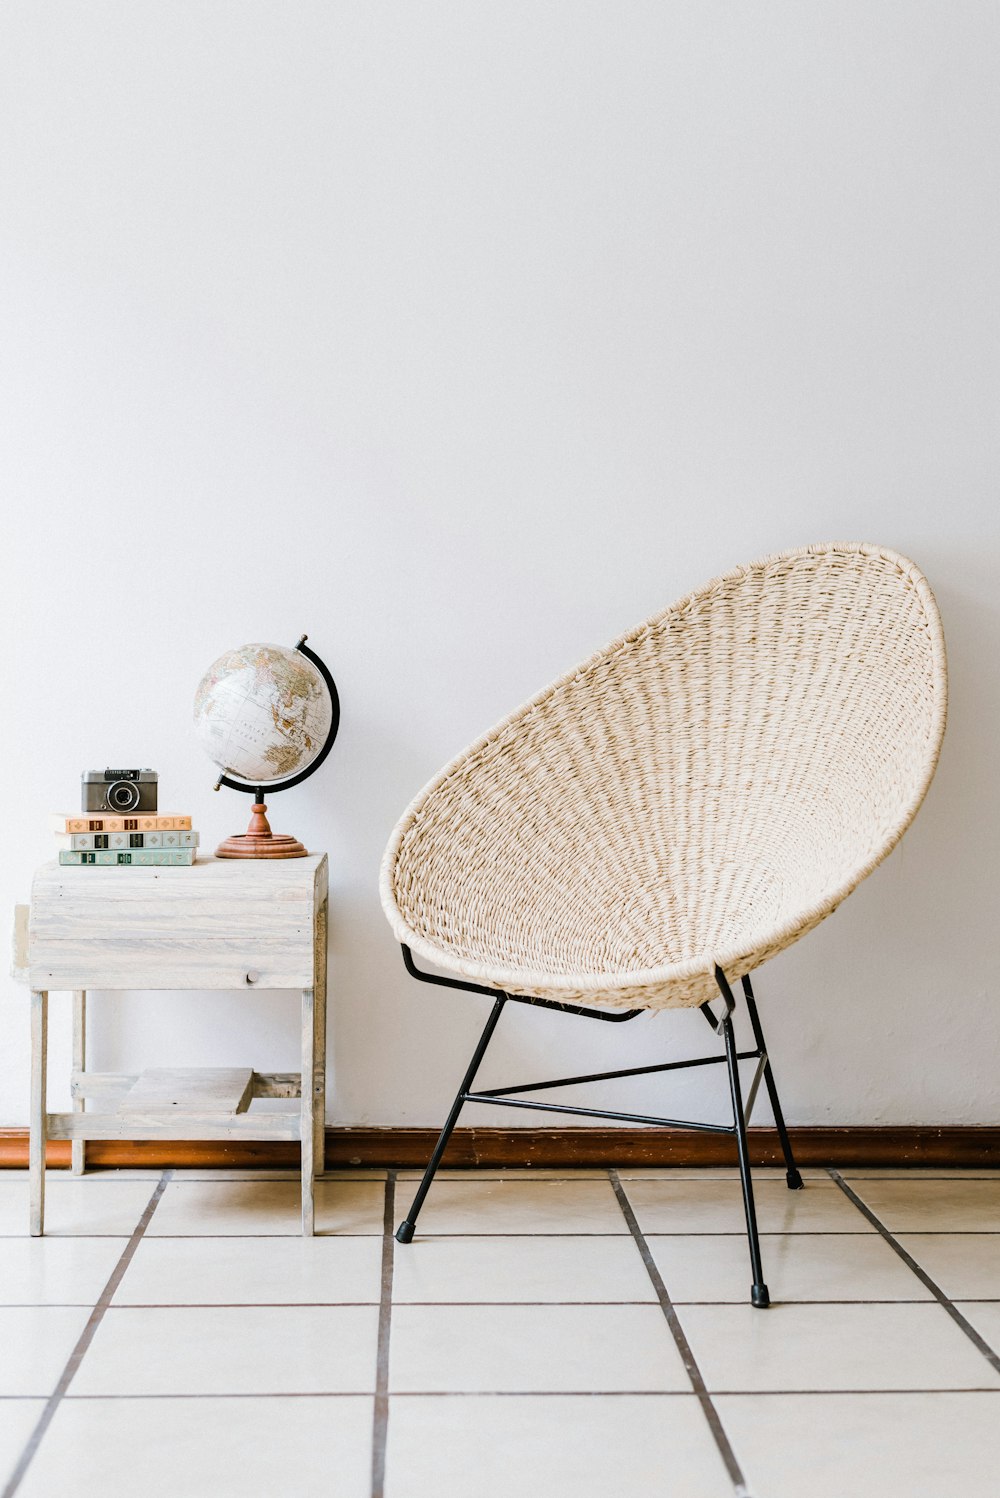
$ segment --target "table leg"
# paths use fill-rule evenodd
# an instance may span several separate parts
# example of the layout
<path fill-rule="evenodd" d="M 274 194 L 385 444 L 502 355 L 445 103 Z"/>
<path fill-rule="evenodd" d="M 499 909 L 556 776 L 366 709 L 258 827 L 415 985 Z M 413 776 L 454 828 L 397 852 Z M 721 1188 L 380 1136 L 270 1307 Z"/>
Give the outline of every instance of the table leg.
<path fill-rule="evenodd" d="M 32 1236 L 41 1236 L 44 1230 L 45 1161 L 46 1148 L 47 1070 L 47 1033 L 48 995 L 46 991 L 33 991 L 31 995 L 31 1077 L 30 1100 L 29 1181 L 29 1231 Z"/>
<path fill-rule="evenodd" d="M 301 1076 L 300 1095 L 302 1225 L 303 1235 L 310 1236 L 314 1234 L 314 1124 L 315 1114 L 312 1082 L 315 1064 L 315 994 L 312 988 L 302 990 Z"/>
<path fill-rule="evenodd" d="M 327 1001 L 326 971 L 327 967 L 327 902 L 324 901 L 317 915 L 316 931 L 314 1017 L 314 1063 L 313 1072 L 314 1136 L 313 1167 L 314 1175 L 322 1175 L 325 1168 L 326 1079 Z"/>
<path fill-rule="evenodd" d="M 86 1011 L 87 999 L 85 990 L 72 992 L 72 1068 L 74 1073 L 84 1073 L 86 1065 Z M 72 1175 L 82 1175 L 85 1170 L 85 1155 L 86 1145 L 83 1139 L 75 1140 L 71 1143 Z M 84 1097 L 74 1097 L 72 1104 L 74 1112 L 84 1112 L 86 1104 Z"/>

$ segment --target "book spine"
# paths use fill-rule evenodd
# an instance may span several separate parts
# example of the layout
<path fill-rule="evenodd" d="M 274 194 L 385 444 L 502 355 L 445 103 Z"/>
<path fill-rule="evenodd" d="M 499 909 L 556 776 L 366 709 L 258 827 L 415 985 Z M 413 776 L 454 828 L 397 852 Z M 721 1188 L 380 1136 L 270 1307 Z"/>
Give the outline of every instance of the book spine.
<path fill-rule="evenodd" d="M 115 815 L 56 815 L 53 819 L 53 831 L 64 834 L 87 833 L 168 831 L 191 830 L 192 820 L 190 816 L 168 816 L 149 813 L 131 816 Z"/>
<path fill-rule="evenodd" d="M 65 866 L 93 865 L 100 866 L 122 865 L 143 867 L 158 866 L 189 866 L 194 863 L 197 851 L 193 848 L 184 849 L 116 850 L 64 850 L 59 852 L 59 864 Z"/>
<path fill-rule="evenodd" d="M 176 848 L 196 848 L 199 843 L 199 833 L 192 831 L 150 831 L 146 832 L 114 832 L 102 833 L 92 832 L 57 835 L 57 847 L 73 851 L 83 851 Z"/>

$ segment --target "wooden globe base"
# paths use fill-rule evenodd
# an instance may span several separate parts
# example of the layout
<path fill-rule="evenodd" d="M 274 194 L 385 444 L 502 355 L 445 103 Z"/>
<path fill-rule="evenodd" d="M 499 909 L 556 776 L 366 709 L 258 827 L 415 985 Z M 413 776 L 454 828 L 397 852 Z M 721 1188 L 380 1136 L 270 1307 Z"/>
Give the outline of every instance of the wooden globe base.
<path fill-rule="evenodd" d="M 258 802 L 254 804 L 252 816 L 246 833 L 233 835 L 223 841 L 215 851 L 215 856 L 221 858 L 287 858 L 307 856 L 307 850 L 301 842 L 291 835 L 272 833 L 266 817 L 266 804 Z"/>

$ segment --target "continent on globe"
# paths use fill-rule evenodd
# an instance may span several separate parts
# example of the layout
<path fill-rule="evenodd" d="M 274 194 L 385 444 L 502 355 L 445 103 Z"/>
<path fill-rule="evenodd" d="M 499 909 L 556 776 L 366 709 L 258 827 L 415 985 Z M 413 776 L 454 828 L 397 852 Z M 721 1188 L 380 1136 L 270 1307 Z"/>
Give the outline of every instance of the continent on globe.
<path fill-rule="evenodd" d="M 194 718 L 196 733 L 212 760 L 223 770 L 257 786 L 289 777 L 308 767 L 320 753 L 332 726 L 333 706 L 327 685 L 317 667 L 297 650 L 270 644 L 248 644 L 222 654 L 207 671 L 195 693 Z"/>

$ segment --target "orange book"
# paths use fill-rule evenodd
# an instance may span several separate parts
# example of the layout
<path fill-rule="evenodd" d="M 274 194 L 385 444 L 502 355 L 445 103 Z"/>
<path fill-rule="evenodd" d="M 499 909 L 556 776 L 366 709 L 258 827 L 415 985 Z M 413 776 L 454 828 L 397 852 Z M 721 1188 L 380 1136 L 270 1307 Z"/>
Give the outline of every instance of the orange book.
<path fill-rule="evenodd" d="M 52 830 L 61 834 L 84 833 L 135 832 L 191 830 L 192 822 L 190 815 L 132 814 L 54 814 L 51 819 Z"/>

